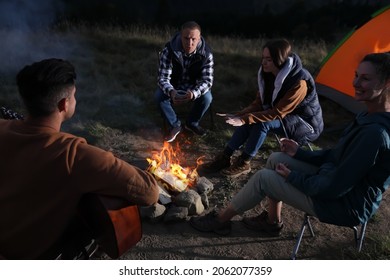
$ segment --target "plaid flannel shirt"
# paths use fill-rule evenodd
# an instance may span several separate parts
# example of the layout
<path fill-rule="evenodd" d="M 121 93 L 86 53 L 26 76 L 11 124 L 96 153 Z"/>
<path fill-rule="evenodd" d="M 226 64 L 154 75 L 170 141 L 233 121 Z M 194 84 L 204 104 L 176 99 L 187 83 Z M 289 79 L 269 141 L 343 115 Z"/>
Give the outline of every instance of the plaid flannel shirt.
<path fill-rule="evenodd" d="M 202 69 L 202 78 L 195 83 L 191 82 L 186 70 L 190 64 L 192 60 L 192 56 L 187 56 L 183 54 L 183 74 L 179 82 L 179 84 L 176 90 L 182 89 L 187 91 L 188 89 L 192 91 L 195 99 L 199 97 L 207 92 L 211 89 L 213 83 L 214 65 L 214 61 L 212 53 L 210 53 Z M 172 71 L 172 61 L 168 58 L 169 51 L 166 46 L 161 53 L 160 58 L 160 62 L 158 74 L 158 85 L 167 96 L 171 90 L 175 89 L 170 82 Z"/>

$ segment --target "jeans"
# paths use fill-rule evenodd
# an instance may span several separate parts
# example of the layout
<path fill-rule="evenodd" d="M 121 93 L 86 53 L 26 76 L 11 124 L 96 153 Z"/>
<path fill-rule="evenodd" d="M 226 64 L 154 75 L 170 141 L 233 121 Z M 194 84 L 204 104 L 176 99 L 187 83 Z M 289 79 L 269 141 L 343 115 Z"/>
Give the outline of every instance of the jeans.
<path fill-rule="evenodd" d="M 159 109 L 162 115 L 167 121 L 171 127 L 177 127 L 181 126 L 181 122 L 176 113 L 172 105 L 173 105 L 171 101 L 170 97 L 163 93 L 163 92 L 159 87 L 155 93 L 155 98 Z M 192 100 L 193 105 L 188 115 L 187 114 L 186 124 L 192 125 L 194 126 L 198 126 L 200 121 L 210 106 L 212 99 L 212 95 L 210 90 L 203 95 L 193 101 Z"/>
<path fill-rule="evenodd" d="M 230 149 L 234 151 L 240 148 L 246 142 L 244 150 L 244 153 L 252 157 L 255 156 L 262 145 L 267 135 L 268 131 L 272 131 L 279 134 L 282 134 L 284 130 L 283 129 L 282 124 L 280 120 L 274 120 L 272 121 L 264 122 L 252 124 L 245 124 L 241 126 L 237 127 L 227 145 Z"/>

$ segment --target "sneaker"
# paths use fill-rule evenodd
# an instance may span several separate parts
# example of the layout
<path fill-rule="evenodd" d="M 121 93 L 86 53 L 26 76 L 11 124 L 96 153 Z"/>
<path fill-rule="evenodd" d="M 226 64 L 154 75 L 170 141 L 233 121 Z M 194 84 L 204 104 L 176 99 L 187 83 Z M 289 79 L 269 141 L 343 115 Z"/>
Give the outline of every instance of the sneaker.
<path fill-rule="evenodd" d="M 166 134 L 165 140 L 166 142 L 170 142 L 174 141 L 176 137 L 181 131 L 181 126 L 177 126 L 179 127 L 173 127 L 168 134 L 167 136 Z"/>
<path fill-rule="evenodd" d="M 283 227 L 283 222 L 281 222 L 270 224 L 268 221 L 268 213 L 267 211 L 263 211 L 260 215 L 253 217 L 244 217 L 242 221 L 245 226 L 249 229 L 259 232 L 266 233 L 267 235 L 274 236 L 279 236 Z"/>
<path fill-rule="evenodd" d="M 231 230 L 231 223 L 230 221 L 222 223 L 217 220 L 217 212 L 214 210 L 209 213 L 203 216 L 193 217 L 190 220 L 190 225 L 197 230 L 203 232 L 212 232 L 216 233 L 220 235 L 226 235 L 230 234 Z"/>
<path fill-rule="evenodd" d="M 215 157 L 213 161 L 206 163 L 201 165 L 199 169 L 207 173 L 213 173 L 218 172 L 224 169 L 229 167 L 231 165 L 230 160 L 230 156 L 227 155 L 223 153 L 221 153 Z"/>
<path fill-rule="evenodd" d="M 239 157 L 231 166 L 223 170 L 222 171 L 221 173 L 226 176 L 233 178 L 239 177 L 240 175 L 244 175 L 249 173 L 251 170 L 250 161 L 245 161 L 241 158 L 243 157 Z"/>
<path fill-rule="evenodd" d="M 196 125 L 198 126 L 187 124 L 185 124 L 185 129 L 190 131 L 200 136 L 204 136 L 206 134 L 206 130 L 201 127 L 202 126 Z"/>

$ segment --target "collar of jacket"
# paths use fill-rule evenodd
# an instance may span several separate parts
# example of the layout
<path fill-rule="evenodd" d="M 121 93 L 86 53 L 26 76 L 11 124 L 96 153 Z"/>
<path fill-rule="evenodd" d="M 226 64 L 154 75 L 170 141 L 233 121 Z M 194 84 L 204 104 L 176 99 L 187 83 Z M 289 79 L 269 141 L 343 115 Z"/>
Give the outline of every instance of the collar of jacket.
<path fill-rule="evenodd" d="M 174 35 L 174 36 L 169 43 L 169 45 L 174 55 L 180 60 L 185 56 L 185 54 L 182 45 L 180 32 L 179 32 Z M 205 41 L 203 37 L 201 35 L 201 39 L 197 46 L 196 50 L 190 55 L 198 54 L 204 56 L 205 56 L 206 52 L 205 47 Z"/>
<path fill-rule="evenodd" d="M 287 76 L 288 76 L 293 73 L 297 73 L 302 67 L 302 65 L 299 58 L 296 54 L 292 53 L 287 59 L 285 64 L 281 70 L 280 70 L 275 79 L 274 85 L 274 89 L 272 97 L 271 104 L 275 100 Z M 260 96 L 262 101 L 264 100 L 264 81 L 262 73 L 262 67 L 261 65 L 258 71 L 258 84 Z"/>

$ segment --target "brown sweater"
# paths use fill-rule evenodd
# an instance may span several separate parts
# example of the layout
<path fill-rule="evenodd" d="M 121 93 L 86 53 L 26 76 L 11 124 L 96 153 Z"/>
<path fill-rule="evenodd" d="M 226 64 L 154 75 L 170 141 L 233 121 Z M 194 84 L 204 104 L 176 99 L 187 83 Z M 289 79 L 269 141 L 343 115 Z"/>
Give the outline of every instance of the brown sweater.
<path fill-rule="evenodd" d="M 82 138 L 69 134 L 57 131 L 51 127 L 29 126 L 23 121 L 15 120 L 0 120 L 0 255 L 12 259 L 36 259 L 54 244 L 62 234 L 67 224 L 75 214 L 77 205 L 82 195 L 88 193 L 103 194 L 123 198 L 134 204 L 143 205 L 149 205 L 155 203 L 158 199 L 158 188 L 155 180 L 150 174 L 117 158 L 111 153 L 90 145 Z"/>
<path fill-rule="evenodd" d="M 257 93 L 256 98 L 250 105 L 235 114 L 237 117 L 241 118 L 242 122 L 246 124 L 251 124 L 255 123 L 271 121 L 277 119 L 283 119 L 287 115 L 294 111 L 294 110 L 302 101 L 305 97 L 307 92 L 307 87 L 306 82 L 302 80 L 299 84 L 288 90 L 284 97 L 282 97 L 279 101 L 274 107 L 264 110 L 262 104 L 259 93 Z"/>

